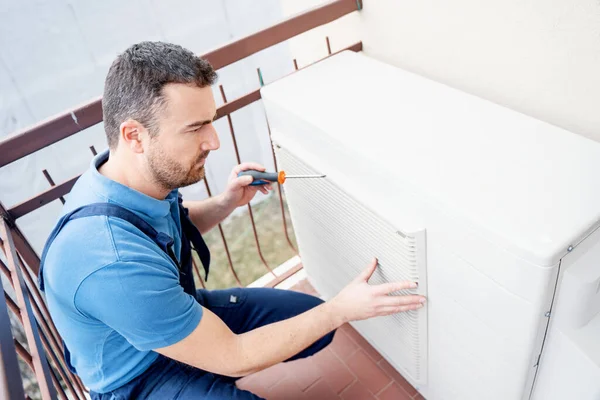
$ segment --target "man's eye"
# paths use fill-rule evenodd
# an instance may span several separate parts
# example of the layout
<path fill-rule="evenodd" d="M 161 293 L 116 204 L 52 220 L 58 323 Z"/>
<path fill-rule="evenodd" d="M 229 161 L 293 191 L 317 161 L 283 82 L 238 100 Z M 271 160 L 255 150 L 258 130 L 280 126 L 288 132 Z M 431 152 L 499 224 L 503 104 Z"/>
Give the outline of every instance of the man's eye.
<path fill-rule="evenodd" d="M 192 131 L 195 132 L 196 132 L 200 130 L 205 126 L 203 125 L 201 125 L 197 127 Z"/>

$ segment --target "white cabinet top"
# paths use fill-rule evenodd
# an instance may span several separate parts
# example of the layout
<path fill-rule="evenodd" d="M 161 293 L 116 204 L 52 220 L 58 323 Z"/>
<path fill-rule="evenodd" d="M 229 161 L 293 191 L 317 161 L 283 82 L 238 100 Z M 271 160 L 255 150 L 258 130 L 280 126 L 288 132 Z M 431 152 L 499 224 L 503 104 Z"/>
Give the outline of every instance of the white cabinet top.
<path fill-rule="evenodd" d="M 578 242 L 597 227 L 600 217 L 600 144 L 591 140 L 512 110 L 356 53 L 344 52 L 264 87 L 262 93 L 270 120 L 280 109 L 315 128 L 314 135 L 327 135 L 327 142 L 348 154 L 358 154 L 356 169 L 365 162 L 377 168 L 390 179 L 410 186 L 425 199 L 462 218 L 474 227 L 490 233 L 501 244 L 539 266 L 553 266 L 567 251 L 569 246 Z M 392 196 L 384 187 L 380 187 L 382 194 Z"/>

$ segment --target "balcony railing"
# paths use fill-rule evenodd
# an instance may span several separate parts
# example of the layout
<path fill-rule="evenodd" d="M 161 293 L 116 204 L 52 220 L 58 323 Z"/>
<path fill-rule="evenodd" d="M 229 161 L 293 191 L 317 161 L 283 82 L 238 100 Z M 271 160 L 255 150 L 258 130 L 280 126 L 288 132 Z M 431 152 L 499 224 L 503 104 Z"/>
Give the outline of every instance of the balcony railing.
<path fill-rule="evenodd" d="M 44 206 L 57 200 L 64 202 L 64 196 L 71 190 L 79 175 L 60 183 L 56 184 L 47 170 L 42 170 L 51 188 L 7 209 L 0 201 L 0 244 L 6 263 L 0 257 L 0 271 L 4 276 L 3 296 L 0 296 L 0 399 L 21 399 L 33 396 L 45 399 L 87 399 L 87 390 L 77 376 L 70 372 L 63 360 L 62 340 L 51 318 L 43 297 L 36 284 L 40 258 L 19 227 L 19 219 Z M 361 0 L 336 0 L 293 17 L 275 25 L 207 53 L 203 57 L 210 61 L 215 69 L 219 69 L 317 27 L 333 21 L 362 8 Z M 0 168 L 102 122 L 101 99 L 95 99 L 87 104 L 59 115 L 16 134 L 0 143 Z M 237 163 L 241 162 L 236 135 L 231 117 L 232 113 L 260 100 L 261 96 L 259 88 L 233 100 L 228 100 L 224 86 L 219 86 L 224 104 L 217 109 L 218 118 L 226 118 L 233 143 Z M 274 287 L 303 268 L 300 263 L 278 275 L 266 260 L 263 254 L 252 206 L 248 204 L 248 213 L 251 223 L 256 249 L 266 272 L 272 278 L 263 286 Z M 227 258 L 229 269 L 238 285 L 243 286 L 236 270 L 223 228 L 220 224 L 218 228 Z M 279 204 L 287 246 L 296 253 L 285 218 L 284 196 L 278 186 Z M 35 380 L 32 387 L 25 386 L 18 362 L 24 363 Z M 342 50 L 362 51 L 362 43 L 358 42 Z M 204 287 L 199 269 L 195 264 L 196 280 Z M 212 196 L 210 183 L 203 179 L 208 196 Z M 257 68 L 258 84 L 263 85 L 262 72 Z M 332 55 L 330 43 L 326 37 L 327 54 Z M 90 145 L 91 152 L 95 155 L 97 150 Z M 294 67 L 298 70 L 297 62 L 293 59 Z"/>

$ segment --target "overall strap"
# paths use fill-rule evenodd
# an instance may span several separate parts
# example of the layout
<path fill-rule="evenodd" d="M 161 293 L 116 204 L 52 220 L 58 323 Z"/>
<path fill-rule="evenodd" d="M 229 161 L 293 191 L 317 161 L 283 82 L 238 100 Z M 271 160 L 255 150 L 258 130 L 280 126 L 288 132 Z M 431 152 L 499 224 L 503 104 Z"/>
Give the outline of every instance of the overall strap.
<path fill-rule="evenodd" d="M 187 208 L 183 207 L 181 194 L 180 193 L 179 198 L 180 218 L 182 231 L 183 235 L 182 236 L 191 242 L 193 246 L 192 248 L 197 254 L 200 259 L 204 269 L 205 275 L 205 281 L 207 281 L 211 259 L 210 252 L 201 234 L 189 217 L 189 213 Z M 185 244 L 187 247 L 187 240 Z"/>
<path fill-rule="evenodd" d="M 59 221 L 51 233 L 48 240 L 45 245 L 40 262 L 40 269 L 38 279 L 40 290 L 44 291 L 43 268 L 48 249 L 59 233 L 68 221 L 81 218 L 95 216 L 106 216 L 119 218 L 132 224 L 157 244 L 172 260 L 180 270 L 180 265 L 172 249 L 174 241 L 171 237 L 162 232 L 157 232 L 150 224 L 134 213 L 118 205 L 111 203 L 92 203 L 78 208 L 63 216 Z"/>

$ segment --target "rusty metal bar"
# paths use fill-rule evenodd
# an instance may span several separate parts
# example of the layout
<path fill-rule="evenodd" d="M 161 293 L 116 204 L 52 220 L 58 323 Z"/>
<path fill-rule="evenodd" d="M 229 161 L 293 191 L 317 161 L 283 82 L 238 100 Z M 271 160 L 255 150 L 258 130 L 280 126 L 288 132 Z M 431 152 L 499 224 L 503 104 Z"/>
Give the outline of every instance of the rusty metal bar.
<path fill-rule="evenodd" d="M 30 296 L 33 301 L 33 304 L 39 316 L 41 321 L 50 321 L 49 330 L 53 339 L 56 343 L 60 351 L 63 351 L 63 348 L 61 344 L 61 338 L 53 322 L 49 311 L 44 300 L 41 295 L 37 286 L 30 275 L 25 271 L 23 271 L 26 280 L 28 292 Z"/>
<path fill-rule="evenodd" d="M 83 385 L 77 376 L 74 375 L 66 366 L 62 357 L 56 355 L 58 354 L 62 354 L 62 347 L 55 342 L 54 343 L 54 348 L 47 338 L 48 334 L 46 333 L 48 328 L 47 321 L 40 316 L 39 307 L 36 312 L 38 317 L 36 321 L 43 323 L 40 337 L 45 350 L 55 364 L 61 377 L 69 388 L 78 399 L 81 397 L 85 399 L 84 389 Z M 23 326 L 23 320 L 19 308 L 16 303 L 15 304 L 5 291 L 4 294 L 8 306 Z M 33 371 L 30 354 L 26 352 L 21 357 L 25 357 L 26 363 L 28 359 Z M 78 394 L 72 385 L 72 381 L 77 386 Z M 71 379 L 66 378 L 68 374 Z M 37 307 L 36 302 L 32 303 Z M 31 297 L 31 292 L 29 292 L 29 296 Z M 19 350 L 23 353 L 24 347 L 23 350 Z M 45 326 L 46 331 L 43 330 Z M 55 339 L 51 336 L 50 336 L 53 340 Z"/>
<path fill-rule="evenodd" d="M 224 46 L 218 49 L 205 54 L 204 57 L 216 68 L 221 68 L 267 48 L 282 42 L 309 30 L 328 23 L 340 18 L 343 16 L 359 9 L 356 0 L 336 0 L 299 14 L 270 27 Z"/>
<path fill-rule="evenodd" d="M 3 291 L 4 293 L 4 297 L 7 307 L 12 311 L 22 324 L 22 318 L 20 314 L 20 311 L 17 305 L 12 299 L 6 292 L 7 291 Z"/>
<path fill-rule="evenodd" d="M 33 358 L 21 343 L 15 339 L 13 339 L 14 345 L 16 349 L 16 352 L 22 359 L 30 368 L 33 373 L 35 374 L 35 372 L 33 362 Z"/>
<path fill-rule="evenodd" d="M 52 320 L 49 312 L 36 284 L 26 268 L 25 267 L 22 271 L 26 280 L 26 286 L 30 300 L 33 300 L 34 309 L 38 316 L 38 320 L 44 322 L 45 324 L 50 323 L 49 327 L 50 327 L 51 336 L 57 345 L 58 349 L 62 352 L 62 346 L 59 344 L 60 340 L 60 336 Z M 5 274 L 12 285 L 12 276 L 9 270 L 4 263 L 0 259 L 0 271 L 1 269 Z M 19 254 L 17 252 L 17 257 L 22 266 L 24 264 Z M 2 247 L 2 251 L 6 255 L 5 247 Z M 43 314 L 40 309 L 40 304 L 44 312 Z M 33 294 L 33 293 L 35 293 L 35 300 Z"/>
<path fill-rule="evenodd" d="M 29 286 L 27 286 L 29 298 L 34 307 L 34 313 L 41 328 L 41 338 L 47 351 L 59 369 L 59 373 L 69 387 L 71 384 L 63 375 L 68 374 L 77 387 L 81 396 L 85 398 L 84 392 L 85 390 L 81 382 L 66 366 L 63 359 L 60 357 L 56 359 L 55 354 L 62 354 L 63 349 L 61 344 L 59 344 L 60 337 L 46 307 L 45 303 L 37 291 L 37 287 L 33 282 L 27 271 L 23 271 L 27 279 Z M 4 296 L 8 307 L 15 315 L 23 326 L 23 320 L 18 306 L 5 291 Z M 0 259 L 0 268 L 11 282 L 12 278 L 8 269 Z M 43 314 L 37 301 L 33 298 L 33 293 L 36 293 L 47 315 Z M 50 336 L 51 342 L 46 338 Z"/>
<path fill-rule="evenodd" d="M 10 272 L 7 266 L 0 260 L 0 271 L 2 271 L 7 277 L 10 281 Z M 3 245 L 0 241 L 0 246 L 4 246 Z"/>
<path fill-rule="evenodd" d="M 21 264 L 25 266 L 24 271 L 26 271 L 29 275 L 28 281 L 36 282 L 37 281 L 37 277 L 26 264 L 21 255 L 19 252 L 17 252 L 18 257 Z M 37 284 L 35 284 L 35 285 L 37 289 Z M 18 251 L 18 247 L 17 250 Z"/>
<path fill-rule="evenodd" d="M 15 220 L 57 199 L 66 194 L 68 194 L 80 176 L 80 175 L 51 188 L 11 208 L 9 211 L 11 218 Z"/>
<path fill-rule="evenodd" d="M 234 277 L 239 287 L 243 286 L 234 268 L 229 248 L 224 232 L 221 222 L 220 224 L 219 222 L 218 227 L 223 243 L 226 253 L 230 270 Z M 205 176 L 204 181 L 208 196 L 212 198 L 212 193 L 206 178 Z"/>
<path fill-rule="evenodd" d="M 363 46 L 362 41 L 360 41 L 334 52 L 327 56 L 323 58 L 299 68 L 297 64 L 294 59 L 294 65 L 296 69 L 296 71 L 301 70 L 316 64 L 327 59 L 332 56 L 336 55 L 344 51 L 351 51 L 358 52 L 363 50 Z M 291 74 L 287 74 L 287 75 L 277 79 L 278 80 L 290 75 Z"/>
<path fill-rule="evenodd" d="M 82 389 L 78 387 L 79 391 L 76 391 L 72 383 L 78 384 L 75 379 L 69 379 L 67 375 L 67 371 L 70 372 L 70 371 L 58 361 L 63 358 L 60 356 L 60 352 L 58 357 L 57 354 L 48 341 L 45 335 L 41 335 L 42 342 L 47 353 L 49 354 L 52 361 L 55 365 L 61 378 L 65 383 L 71 392 L 77 399 L 82 398 L 86 399 Z M 58 384 L 57 387 L 59 387 L 62 385 Z"/>
<path fill-rule="evenodd" d="M 38 288 L 30 274 L 28 268 L 23 271 L 26 277 L 28 293 L 30 300 L 34 306 L 34 311 L 38 321 L 42 329 L 42 333 L 51 339 L 51 342 L 54 347 L 51 349 L 58 354 L 62 354 L 64 350 L 62 343 L 62 339 L 50 315 L 50 313 L 43 298 L 42 298 Z M 79 377 L 71 372 L 66 365 L 63 358 L 59 356 L 60 364 L 58 367 L 62 368 L 70 377 L 84 397 L 83 392 L 87 392 L 87 390 L 84 386 Z M 18 258 L 22 265 L 24 264 L 19 254 L 17 253 Z"/>
<path fill-rule="evenodd" d="M 53 383 L 55 388 L 56 388 L 58 393 L 58 397 L 62 399 L 63 400 L 69 400 L 60 383 L 57 377 L 56 376 L 55 371 L 51 368 L 50 367 L 50 372 L 52 380 Z"/>
<path fill-rule="evenodd" d="M 55 183 L 46 169 L 45 168 L 42 172 L 50 185 L 52 187 L 56 186 L 56 184 Z M 63 196 L 59 196 L 59 198 L 61 202 L 64 206 L 65 203 L 65 200 Z"/>
<path fill-rule="evenodd" d="M 64 350 L 61 337 L 55 325 L 48 309 L 45 301 L 42 297 L 34 277 L 31 273 L 31 269 L 25 268 L 23 272 L 26 278 L 28 293 L 30 300 L 33 299 L 34 310 L 38 318 L 38 322 L 41 321 L 44 334 L 50 337 L 54 346 L 55 346 L 54 351 L 58 354 L 62 354 Z M 62 357 L 59 357 L 62 366 L 67 372 L 67 373 L 74 381 L 84 397 L 83 392 L 87 392 L 87 390 L 84 386 L 79 377 L 70 371 Z M 24 265 L 21 255 L 17 252 L 17 256 L 21 264 Z"/>
<path fill-rule="evenodd" d="M 293 62 L 295 71 L 298 71 L 298 66 L 297 61 L 294 57 Z"/>
<path fill-rule="evenodd" d="M 251 205 L 249 202 L 247 206 L 252 226 L 256 244 L 258 253 L 261 260 L 269 272 L 275 276 L 276 276 L 273 271 L 269 266 L 264 257 L 261 249 L 257 231 L 254 217 Z M 241 165 L 241 160 L 233 126 L 231 117 L 228 113 L 227 118 L 235 152 L 237 163 Z M 227 103 L 227 99 L 224 90 L 223 85 L 220 85 L 219 88 L 224 102 Z"/>
<path fill-rule="evenodd" d="M 35 372 L 33 362 L 33 358 L 20 342 L 15 339 L 13 339 L 16 352 L 35 375 Z M 53 369 L 51 367 L 50 370 L 51 376 L 54 387 L 57 388 L 59 397 L 65 400 L 69 400 L 60 383 Z M 23 396 L 23 398 L 31 400 L 31 397 L 27 396 Z M 21 390 L 23 390 L 23 386 L 24 385 L 20 384 Z M 10 397 L 10 399 L 16 398 L 18 399 L 20 397 Z M 16 370 L 20 371 L 19 367 L 17 366 Z M 3 400 L 6 397 L 2 397 Z M 39 387 L 39 381 L 38 384 Z"/>
<path fill-rule="evenodd" d="M 93 145 L 89 147 L 94 157 L 95 156 L 98 154 L 94 146 Z"/>
<path fill-rule="evenodd" d="M 24 393 L 17 356 L 17 351 L 15 342 L 13 338 L 10 319 L 7 306 L 12 309 L 14 302 L 6 294 L 0 297 L 0 398 L 5 399 L 21 399 L 25 397 Z M 19 315 L 17 306 L 17 315 Z"/>
<path fill-rule="evenodd" d="M 65 112 L 58 116 L 50 118 L 20 132 L 5 141 L 0 142 L 0 167 L 4 166 L 67 137 L 101 122 L 102 118 L 102 114 L 101 99 L 96 99 L 84 105 Z"/>
<path fill-rule="evenodd" d="M 258 237 L 256 226 L 252 209 L 252 208 L 249 203 L 248 205 L 248 209 L 250 218 L 252 224 L 253 232 L 255 239 L 256 244 L 258 253 L 261 260 L 269 272 L 274 276 L 276 276 L 276 275 L 271 268 L 270 268 L 263 255 L 260 247 L 260 243 Z"/>
<path fill-rule="evenodd" d="M 43 399 L 56 399 L 56 393 L 51 383 L 51 378 L 48 363 L 41 343 L 36 321 L 27 295 L 26 286 L 18 266 L 19 262 L 12 238 L 11 229 L 3 218 L 0 222 L 0 234 L 3 238 L 4 242 L 4 247 L 9 268 L 11 272 L 13 285 L 16 294 L 17 300 L 23 319 L 25 332 L 31 351 L 34 367 L 40 390 Z"/>
<path fill-rule="evenodd" d="M 45 344 L 46 351 L 51 355 L 61 375 L 68 375 L 78 388 L 80 392 L 81 396 L 85 397 L 84 393 L 84 388 L 82 384 L 68 368 L 62 356 L 56 358 L 55 354 L 62 355 L 63 351 L 62 343 L 59 335 L 50 317 L 46 318 L 42 313 L 40 308 L 35 300 L 31 302 L 34 306 L 34 313 L 37 317 L 38 324 L 41 328 L 40 334 L 42 339 L 46 341 Z M 32 289 L 28 287 L 28 292 L 30 299 L 30 301 L 33 300 Z M 45 307 L 45 303 L 42 302 L 44 309 L 47 311 Z M 38 290 L 35 286 L 33 290 Z M 72 387 L 71 390 L 75 390 Z"/>
<path fill-rule="evenodd" d="M 326 36 L 326 43 L 327 47 L 328 55 L 332 55 L 331 47 L 330 42 L 330 40 L 328 36 Z"/>
<path fill-rule="evenodd" d="M 261 91 L 257 89 L 230 102 L 227 102 L 217 109 L 217 119 L 230 114 L 260 99 L 261 97 L 260 92 Z"/>
<path fill-rule="evenodd" d="M 241 165 L 241 161 L 237 144 L 237 140 L 236 140 L 231 117 L 231 116 L 229 112 L 226 116 L 229 125 L 231 136 L 232 134 L 232 139 L 236 156 L 237 163 Z M 224 90 L 223 85 L 219 85 L 220 92 L 223 100 L 226 105 L 227 103 L 227 99 Z M 257 89 L 258 95 L 260 99 L 260 93 Z"/>
<path fill-rule="evenodd" d="M 44 333 L 41 333 L 40 337 L 43 345 L 47 353 L 55 364 L 62 379 L 77 399 L 81 398 L 85 399 L 84 390 L 79 380 L 75 378 L 67 368 L 58 361 L 63 359 L 56 356 L 57 352 L 55 348 L 52 347 Z M 31 369 L 35 373 L 32 358 L 28 351 L 15 339 L 13 339 L 15 347 L 15 353 L 17 353 Z M 14 314 L 23 326 L 23 320 L 18 306 L 4 290 L 4 297 L 7 306 Z M 78 392 L 76 392 L 71 382 L 74 382 L 78 387 Z M 55 387 L 60 387 L 58 381 L 55 381 Z M 66 374 L 70 374 L 72 379 L 68 379 Z M 10 330 L 10 320 L 7 324 Z M 18 365 L 14 370 L 19 371 Z M 3 365 L 7 365 L 3 359 Z M 8 397 L 0 397 L 1 398 L 10 398 Z M 12 338 L 12 333 L 10 337 Z"/>
<path fill-rule="evenodd" d="M 285 212 L 285 209 L 283 201 L 283 195 L 281 185 L 277 185 L 278 191 L 279 200 L 283 223 L 283 227 L 287 242 L 293 251 L 298 255 L 298 251 L 293 244 L 289 235 L 288 229 Z M 272 149 L 275 168 L 275 171 L 278 172 L 274 148 L 271 145 Z M 270 139 L 271 137 L 271 133 L 270 128 L 267 120 L 267 126 Z"/>
<path fill-rule="evenodd" d="M 11 229 L 15 246 L 23 258 L 34 274 L 38 274 L 40 260 L 33 248 L 25 238 L 8 211 L 0 200 L 0 220 L 3 216 L 8 223 Z M 0 237 L 0 243 L 2 243 L 2 239 Z"/>
<path fill-rule="evenodd" d="M 360 1 L 352 0 L 336 0 L 292 17 L 277 24 L 228 44 L 205 54 L 201 57 L 206 59 L 217 69 L 224 67 L 260 51 L 289 39 L 302 33 L 335 20 L 347 14 L 360 9 Z M 39 123 L 18 133 L 10 138 L 0 142 L 0 167 L 6 165 L 102 121 L 101 98 L 97 98 L 81 106 Z"/>
<path fill-rule="evenodd" d="M 284 231 L 287 241 L 292 250 L 296 253 L 298 253 L 296 249 L 293 245 L 289 236 L 288 231 L 284 205 L 283 202 L 283 197 L 281 185 L 277 185 L 281 211 Z M 269 137 L 271 144 L 272 155 L 274 164 L 274 168 L 277 173 L 278 169 L 276 159 L 275 151 L 273 145 L 269 123 L 266 120 Z M 257 70 L 259 77 L 259 82 L 262 87 L 264 80 L 263 82 L 262 74 L 259 68 Z M 296 67 L 295 58 L 294 60 L 295 65 Z"/>

